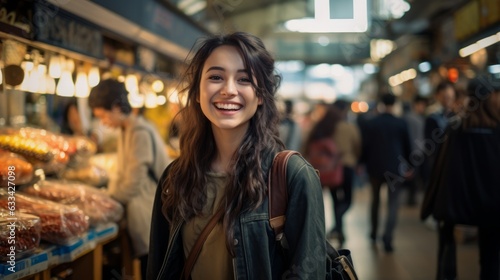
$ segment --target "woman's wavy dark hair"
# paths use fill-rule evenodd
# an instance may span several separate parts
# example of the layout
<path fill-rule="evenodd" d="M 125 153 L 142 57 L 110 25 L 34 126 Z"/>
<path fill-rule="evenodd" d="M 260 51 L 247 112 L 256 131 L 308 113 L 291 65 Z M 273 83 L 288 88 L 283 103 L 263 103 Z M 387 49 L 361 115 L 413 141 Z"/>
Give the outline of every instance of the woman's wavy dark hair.
<path fill-rule="evenodd" d="M 244 64 L 257 95 L 263 101 L 250 121 L 249 128 L 238 150 L 233 155 L 229 179 L 223 202 L 224 212 L 223 224 L 226 234 L 226 243 L 231 253 L 233 252 L 232 241 L 234 237 L 233 228 L 237 218 L 241 212 L 257 208 L 263 201 L 266 196 L 266 175 L 261 168 L 263 161 L 267 155 L 272 154 L 285 148 L 279 138 L 278 128 L 279 116 L 275 101 L 275 94 L 281 82 L 281 76 L 275 72 L 274 60 L 259 38 L 247 33 L 237 32 L 226 35 L 218 35 L 207 38 L 200 43 L 197 51 L 189 63 L 184 76 L 185 87 L 183 92 L 187 92 L 187 104 L 179 112 L 182 123 L 179 127 L 180 155 L 171 165 L 163 186 L 162 199 L 163 204 L 162 211 L 166 218 L 170 222 L 181 220 L 186 221 L 201 214 L 207 199 L 206 186 L 207 182 L 206 176 L 216 155 L 216 146 L 213 136 L 210 121 L 205 117 L 197 100 L 200 94 L 200 81 L 204 64 L 207 59 L 215 49 L 221 46 L 235 46 L 241 55 Z"/>

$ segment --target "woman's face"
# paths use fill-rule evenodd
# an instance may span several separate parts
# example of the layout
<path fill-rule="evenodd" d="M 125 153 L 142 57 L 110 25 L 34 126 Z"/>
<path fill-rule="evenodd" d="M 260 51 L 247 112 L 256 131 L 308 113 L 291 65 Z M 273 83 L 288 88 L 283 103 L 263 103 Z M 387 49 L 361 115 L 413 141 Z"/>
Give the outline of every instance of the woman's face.
<path fill-rule="evenodd" d="M 237 130 L 246 131 L 249 125 L 249 121 L 255 113 L 262 100 L 256 96 L 256 92 L 247 73 L 242 57 L 236 48 L 232 46 L 220 46 L 215 49 L 206 60 L 203 67 L 201 77 L 199 102 L 203 113 L 210 121 L 214 130 L 218 129 L 223 130 Z"/>

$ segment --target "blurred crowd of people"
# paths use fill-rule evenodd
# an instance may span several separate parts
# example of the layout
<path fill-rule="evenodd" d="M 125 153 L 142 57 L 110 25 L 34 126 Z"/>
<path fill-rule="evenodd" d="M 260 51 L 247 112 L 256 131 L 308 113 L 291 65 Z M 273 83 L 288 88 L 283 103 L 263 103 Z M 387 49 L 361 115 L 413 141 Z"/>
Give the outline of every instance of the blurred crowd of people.
<path fill-rule="evenodd" d="M 436 279 L 457 279 L 454 225 L 466 225 L 477 227 L 477 236 L 480 253 L 481 279 L 500 279 L 500 225 L 488 218 L 500 214 L 500 197 L 498 164 L 500 160 L 500 80 L 488 75 L 469 80 L 466 87 L 462 88 L 453 83 L 446 81 L 439 83 L 431 96 L 425 97 L 418 95 L 411 100 L 403 101 L 390 92 L 380 92 L 378 101 L 367 114 L 355 115 L 350 110 L 350 102 L 340 99 L 331 104 L 320 103 L 314 107 L 306 124 L 296 121 L 294 130 L 303 132 L 291 142 L 289 133 L 282 133 L 282 139 L 288 149 L 298 149 L 307 158 L 308 148 L 314 135 L 321 135 L 316 130 L 323 130 L 322 135 L 331 138 L 339 148 L 344 167 L 343 182 L 340 186 L 323 186 L 330 190 L 333 202 L 333 228 L 327 236 L 332 240 L 337 240 L 341 246 L 347 237 L 343 229 L 343 217 L 350 207 L 353 199 L 355 182 L 360 180 L 371 188 L 370 227 L 367 236 L 375 246 L 380 240 L 385 251 L 391 253 L 394 249 L 393 242 L 400 204 L 404 203 L 409 207 L 420 207 L 422 222 L 437 231 L 439 248 L 437 249 L 438 259 Z M 384 229 L 379 233 L 380 190 L 387 189 L 387 209 Z M 289 125 L 294 122 L 292 101 L 287 101 L 287 110 L 281 126 Z"/>

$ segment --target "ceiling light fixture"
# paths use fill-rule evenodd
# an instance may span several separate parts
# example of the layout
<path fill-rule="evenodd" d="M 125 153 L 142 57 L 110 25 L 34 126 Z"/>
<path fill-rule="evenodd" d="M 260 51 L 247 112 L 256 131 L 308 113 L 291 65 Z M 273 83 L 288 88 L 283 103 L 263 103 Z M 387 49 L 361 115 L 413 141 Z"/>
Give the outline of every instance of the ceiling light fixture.
<path fill-rule="evenodd" d="M 334 19 L 330 18 L 330 0 L 315 0 L 315 18 L 306 18 L 290 20 L 284 23 L 287 30 L 304 33 L 331 33 L 336 32 L 340 33 L 353 32 L 364 32 L 368 29 L 367 6 L 367 0 L 353 0 L 353 19 Z"/>
<path fill-rule="evenodd" d="M 461 57 L 465 57 L 470 55 L 478 51 L 479 50 L 500 42 L 500 32 L 499 32 L 494 35 L 484 38 L 474 43 L 459 50 L 459 54 Z"/>

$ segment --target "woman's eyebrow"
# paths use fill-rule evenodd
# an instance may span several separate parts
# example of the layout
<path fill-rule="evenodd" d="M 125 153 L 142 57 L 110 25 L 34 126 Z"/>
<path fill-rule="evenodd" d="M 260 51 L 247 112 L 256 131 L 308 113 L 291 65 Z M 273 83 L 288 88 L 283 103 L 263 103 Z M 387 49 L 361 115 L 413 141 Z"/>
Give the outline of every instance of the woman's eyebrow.
<path fill-rule="evenodd" d="M 225 71 L 225 69 L 223 67 L 219 66 L 211 66 L 213 67 L 209 67 L 206 72 L 213 71 L 211 70 Z M 239 72 L 245 73 L 248 72 L 244 69 L 240 69 L 236 71 Z"/>

